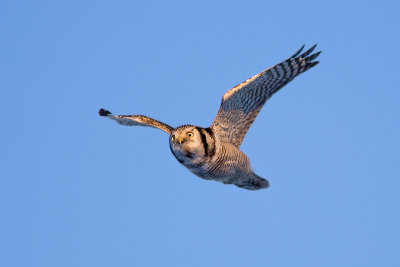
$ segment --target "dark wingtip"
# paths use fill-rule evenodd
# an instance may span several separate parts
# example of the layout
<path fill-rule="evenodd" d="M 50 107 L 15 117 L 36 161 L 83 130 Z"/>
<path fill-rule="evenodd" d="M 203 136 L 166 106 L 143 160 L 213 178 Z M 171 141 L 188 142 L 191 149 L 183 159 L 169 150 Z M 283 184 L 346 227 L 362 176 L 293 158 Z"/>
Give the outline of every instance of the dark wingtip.
<path fill-rule="evenodd" d="M 299 55 L 302 50 L 303 50 L 305 46 L 303 43 L 303 45 L 296 53 L 291 56 L 291 58 L 294 58 Z"/>
<path fill-rule="evenodd" d="M 100 116 L 107 116 L 111 114 L 111 112 L 102 108 L 101 108 L 98 113 Z"/>
<path fill-rule="evenodd" d="M 298 57 L 304 58 L 306 57 L 316 48 L 317 44 L 316 44 L 313 46 L 305 52 Z"/>
<path fill-rule="evenodd" d="M 311 61 L 318 57 L 320 55 L 321 51 L 317 52 L 316 53 L 311 55 L 311 56 L 308 57 L 308 61 Z"/>
<path fill-rule="evenodd" d="M 320 62 L 318 61 L 313 61 L 315 62 L 308 63 L 306 67 L 306 69 L 309 69 L 315 66 Z"/>

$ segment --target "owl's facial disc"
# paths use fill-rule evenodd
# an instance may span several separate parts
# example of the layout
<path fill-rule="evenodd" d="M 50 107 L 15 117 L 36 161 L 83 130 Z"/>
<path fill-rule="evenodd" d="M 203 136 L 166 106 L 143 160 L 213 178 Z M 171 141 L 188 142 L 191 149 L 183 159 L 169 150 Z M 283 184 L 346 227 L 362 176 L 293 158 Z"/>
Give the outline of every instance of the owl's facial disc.
<path fill-rule="evenodd" d="M 170 140 L 171 145 L 175 147 L 176 148 L 188 150 L 193 150 L 194 147 L 196 143 L 196 138 L 195 131 L 196 131 L 195 127 L 187 126 L 186 125 L 182 127 L 179 127 L 171 133 Z"/>
<path fill-rule="evenodd" d="M 179 143 L 180 145 L 185 142 L 185 138 L 182 138 L 182 137 L 178 135 L 176 138 L 175 135 L 171 135 L 171 142 L 174 143 Z"/>
<path fill-rule="evenodd" d="M 183 126 L 172 132 L 170 138 L 170 143 L 171 149 L 176 158 L 183 164 L 198 164 L 204 160 L 204 146 L 201 139 L 200 140 L 200 135 L 195 127 L 189 126 Z"/>

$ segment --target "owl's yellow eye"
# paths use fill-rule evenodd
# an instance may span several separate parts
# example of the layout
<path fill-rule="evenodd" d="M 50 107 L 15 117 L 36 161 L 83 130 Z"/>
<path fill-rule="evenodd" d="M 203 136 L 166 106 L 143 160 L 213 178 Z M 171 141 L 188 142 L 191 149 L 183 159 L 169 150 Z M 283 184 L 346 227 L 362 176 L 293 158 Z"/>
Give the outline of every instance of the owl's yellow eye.
<path fill-rule="evenodd" d="M 175 140 L 175 136 L 173 134 L 171 137 L 171 141 L 174 142 Z"/>
<path fill-rule="evenodd" d="M 187 132 L 187 136 L 189 137 L 193 137 L 195 135 L 191 132 Z"/>

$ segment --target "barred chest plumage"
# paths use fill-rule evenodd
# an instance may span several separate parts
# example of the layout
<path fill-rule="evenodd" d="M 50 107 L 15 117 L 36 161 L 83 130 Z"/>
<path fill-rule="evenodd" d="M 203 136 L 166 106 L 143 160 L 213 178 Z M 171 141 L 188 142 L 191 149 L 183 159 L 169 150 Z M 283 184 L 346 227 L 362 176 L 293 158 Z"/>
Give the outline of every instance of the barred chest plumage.
<path fill-rule="evenodd" d="M 231 144 L 221 142 L 214 134 L 211 129 L 206 129 L 190 125 L 186 125 L 177 128 L 172 132 L 170 140 L 170 147 L 173 154 L 179 162 L 189 169 L 191 172 L 204 179 L 211 179 L 227 183 L 232 183 L 240 177 L 246 177 L 251 175 L 252 171 L 249 160 L 241 151 Z"/>

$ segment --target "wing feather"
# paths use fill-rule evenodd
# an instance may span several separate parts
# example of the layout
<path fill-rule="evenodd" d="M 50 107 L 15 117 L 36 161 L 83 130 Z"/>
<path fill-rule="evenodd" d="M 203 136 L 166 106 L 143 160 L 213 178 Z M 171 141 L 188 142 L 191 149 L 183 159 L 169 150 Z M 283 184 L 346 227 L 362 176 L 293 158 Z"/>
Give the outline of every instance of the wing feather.
<path fill-rule="evenodd" d="M 304 53 L 300 55 L 304 47 L 304 44 L 295 54 L 286 60 L 254 76 L 229 90 L 224 94 L 219 111 L 211 127 L 215 132 L 219 134 L 223 142 L 229 142 L 239 148 L 245 135 L 263 106 L 268 99 L 281 88 L 291 81 L 298 75 L 319 63 L 319 61 L 313 61 L 321 52 L 311 54 L 317 45 L 313 46 Z"/>
<path fill-rule="evenodd" d="M 109 111 L 101 108 L 99 111 L 99 115 L 117 121 L 119 124 L 127 126 L 144 126 L 151 127 L 163 130 L 169 134 L 171 134 L 174 128 L 166 124 L 146 116 L 140 115 L 114 115 Z"/>

